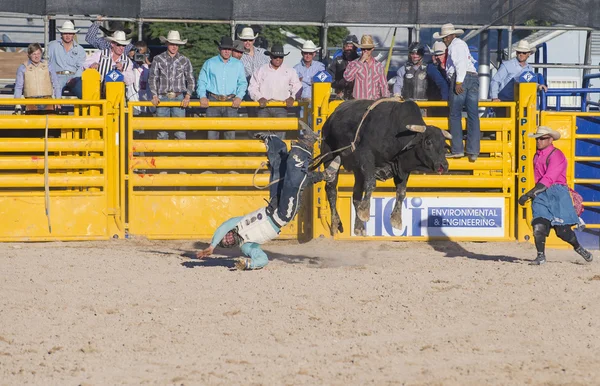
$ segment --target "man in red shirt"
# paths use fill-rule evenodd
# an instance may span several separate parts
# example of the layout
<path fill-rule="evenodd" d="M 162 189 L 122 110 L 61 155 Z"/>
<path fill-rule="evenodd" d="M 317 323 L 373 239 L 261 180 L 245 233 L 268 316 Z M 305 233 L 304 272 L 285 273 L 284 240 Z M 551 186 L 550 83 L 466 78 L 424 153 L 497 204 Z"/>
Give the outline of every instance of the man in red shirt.
<path fill-rule="evenodd" d="M 360 58 L 349 63 L 344 73 L 344 79 L 348 82 L 354 82 L 353 94 L 352 95 L 354 99 L 365 99 L 374 100 L 385 97 L 389 97 L 389 91 L 383 64 L 375 60 L 372 56 L 374 45 L 372 36 L 368 35 L 363 35 L 361 39 L 361 44 L 354 44 L 362 50 Z"/>

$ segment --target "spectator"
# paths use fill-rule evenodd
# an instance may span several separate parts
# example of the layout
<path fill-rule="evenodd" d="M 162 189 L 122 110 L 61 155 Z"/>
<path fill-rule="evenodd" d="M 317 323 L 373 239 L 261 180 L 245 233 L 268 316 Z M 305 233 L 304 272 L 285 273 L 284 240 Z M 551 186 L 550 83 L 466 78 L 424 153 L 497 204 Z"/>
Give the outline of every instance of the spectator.
<path fill-rule="evenodd" d="M 310 102 L 312 95 L 312 79 L 319 71 L 325 71 L 325 65 L 319 61 L 313 60 L 317 52 L 320 48 L 315 45 L 311 40 L 306 40 L 302 47 L 302 60 L 294 67 L 302 84 L 301 100 L 305 102 Z"/>
<path fill-rule="evenodd" d="M 260 106 L 258 113 L 258 117 L 287 117 L 289 108 L 293 106 L 295 96 L 302 87 L 297 74 L 295 70 L 283 64 L 284 57 L 290 53 L 284 53 L 283 46 L 279 44 L 275 44 L 270 51 L 265 51 L 265 55 L 270 56 L 270 62 L 259 68 L 252 76 L 248 90 L 250 96 L 254 101 L 258 101 Z M 266 107 L 267 101 L 285 101 L 287 107 Z M 285 139 L 285 132 L 276 133 L 281 139 Z"/>
<path fill-rule="evenodd" d="M 127 35 L 131 34 L 131 29 L 125 29 L 123 22 L 116 22 L 119 24 L 113 24 L 113 30 L 108 30 L 100 25 L 102 21 L 106 20 L 107 17 L 99 15 L 96 20 L 90 26 L 86 35 L 85 40 L 88 43 L 93 47 L 101 50 L 110 49 L 110 42 L 104 38 L 97 35 L 101 29 L 105 36 L 112 36 L 118 30 L 123 31 Z M 124 51 L 130 58 L 133 62 L 133 56 L 129 53 L 134 51 L 135 44 L 130 43 L 125 46 Z"/>
<path fill-rule="evenodd" d="M 86 55 L 83 47 L 74 41 L 74 36 L 80 29 L 75 29 L 74 24 L 70 21 L 64 21 L 62 27 L 57 29 L 61 34 L 61 39 L 52 41 L 48 45 L 47 53 L 49 63 L 57 73 L 61 95 L 65 88 L 81 99 L 82 95 L 81 75 L 83 71 Z"/>
<path fill-rule="evenodd" d="M 478 110 L 479 90 L 479 78 L 474 66 L 475 61 L 472 57 L 466 43 L 457 36 L 465 32 L 460 29 L 455 29 L 452 23 L 442 25 L 440 33 L 434 33 L 433 38 L 442 40 L 448 48 L 448 55 L 446 65 L 447 76 L 450 82 L 449 103 L 449 127 L 452 138 L 451 154 L 447 154 L 447 158 L 460 158 L 465 156 L 463 143 L 462 114 L 463 106 L 467 111 L 467 131 L 466 152 L 470 161 L 474 162 L 478 157 L 480 149 L 480 126 Z"/>
<path fill-rule="evenodd" d="M 179 32 L 174 30 L 169 32 L 166 38 L 161 35 L 160 40 L 167 45 L 167 50 L 154 58 L 150 69 L 149 82 L 153 105 L 156 106 L 161 102 L 170 102 L 177 101 L 181 102 L 179 107 L 157 107 L 157 116 L 162 117 L 185 117 L 185 108 L 187 108 L 194 89 L 193 69 L 190 60 L 179 52 L 179 47 L 186 44 L 188 40 L 181 40 Z M 186 139 L 186 133 L 182 131 L 177 131 L 174 135 L 176 139 Z M 169 136 L 167 131 L 162 131 L 158 133 L 157 139 L 168 139 Z"/>
<path fill-rule="evenodd" d="M 110 48 L 97 51 L 86 59 L 84 67 L 97 70 L 101 76 L 101 82 L 104 83 L 105 76 L 114 69 L 122 73 L 124 77 L 124 83 L 128 86 L 134 82 L 135 78 L 133 71 L 133 64 L 124 51 L 125 46 L 129 44 L 132 39 L 126 39 L 126 34 L 122 31 L 116 31 L 113 35 L 105 38 L 110 42 Z"/>
<path fill-rule="evenodd" d="M 134 80 L 132 84 L 127 87 L 127 101 L 152 101 L 152 96 L 148 82 L 151 62 L 150 63 L 147 44 L 143 41 L 139 41 L 135 43 L 135 49 L 130 52 L 134 52 L 133 61 L 133 68 Z M 134 115 L 147 114 L 154 112 L 154 108 L 135 106 L 134 109 Z"/>
<path fill-rule="evenodd" d="M 248 79 L 261 67 L 269 62 L 269 60 L 265 53 L 265 49 L 253 46 L 258 33 L 255 36 L 253 29 L 249 27 L 247 27 L 242 30 L 241 34 L 238 34 L 238 38 L 243 42 L 245 50 L 242 58 L 242 62 L 245 70 L 245 74 Z"/>
<path fill-rule="evenodd" d="M 579 221 L 566 181 L 567 166 L 568 162 L 563 152 L 553 146 L 553 140 L 560 140 L 560 133 L 548 127 L 540 126 L 535 133 L 528 134 L 529 137 L 535 138 L 537 151 L 533 159 L 534 176 L 536 184 L 534 188 L 527 192 L 518 199 L 519 203 L 522 207 L 528 200 L 532 199 L 532 225 L 535 244 L 537 251 L 537 256 L 531 265 L 540 265 L 546 263 L 545 250 L 545 240 L 553 228 L 557 236 L 572 246 L 576 252 L 588 262 L 593 260 L 592 254 L 580 245 L 575 234 L 572 229 Z"/>
<path fill-rule="evenodd" d="M 42 59 L 42 50 L 39 43 L 33 43 L 28 46 L 28 60 L 17 68 L 14 92 L 14 98 L 18 99 L 23 96 L 26 98 L 53 98 L 60 99 L 61 95 L 60 85 L 57 76 L 52 67 L 52 65 Z M 41 110 L 53 110 L 55 106 L 49 105 L 26 105 L 26 111 Z"/>
<path fill-rule="evenodd" d="M 240 40 L 234 40 L 233 42 L 233 46 L 232 55 L 235 59 L 242 60 L 243 54 L 245 52 L 244 43 Z"/>
<path fill-rule="evenodd" d="M 526 40 L 520 40 L 516 48 L 516 57 L 510 60 L 503 62 L 491 80 L 490 87 L 490 97 L 494 102 L 505 101 L 514 101 L 514 85 L 519 79 L 522 73 L 527 71 L 534 72 L 533 69 L 527 62 L 530 55 L 536 51 L 535 47 L 532 48 Z M 496 116 L 506 116 L 505 109 L 496 109 Z M 546 91 L 547 87 L 543 84 L 539 84 L 537 89 Z"/>
<path fill-rule="evenodd" d="M 363 35 L 361 39 L 361 44 L 354 44 L 362 50 L 361 57 L 349 63 L 344 73 L 344 79 L 348 82 L 354 81 L 352 95 L 354 99 L 366 99 L 375 100 L 380 98 L 389 96 L 389 91 L 383 65 L 377 61 L 371 56 L 374 48 L 374 44 L 372 36 L 368 35 Z"/>
<path fill-rule="evenodd" d="M 347 82 L 344 78 L 344 73 L 348 63 L 359 58 L 357 51 L 358 38 L 354 35 L 349 35 L 344 40 L 342 55 L 334 57 L 328 68 L 328 72 L 332 75 L 333 81 L 332 86 L 336 94 L 339 98 L 346 99 L 352 99 L 352 93 L 354 85 L 354 82 Z"/>
<path fill-rule="evenodd" d="M 220 54 L 207 60 L 203 65 L 198 78 L 197 87 L 197 94 L 200 99 L 200 107 L 207 108 L 206 117 L 238 117 L 238 109 L 245 94 L 248 86 L 243 65 L 238 59 L 232 58 L 233 42 L 231 38 L 227 36 L 223 36 L 218 46 Z M 216 101 L 220 102 L 231 101 L 231 107 L 209 107 L 209 101 Z M 208 131 L 208 139 L 219 139 L 219 131 Z M 235 139 L 235 131 L 226 131 L 224 134 L 224 139 Z"/>
<path fill-rule="evenodd" d="M 427 74 L 429 79 L 428 90 L 428 99 L 435 101 L 447 101 L 449 96 L 449 86 L 444 66 L 445 62 L 445 53 L 446 47 L 444 43 L 440 41 L 434 43 L 432 50 L 432 61 L 427 66 Z M 448 116 L 448 107 L 430 107 L 428 113 L 431 116 Z"/>
<path fill-rule="evenodd" d="M 400 96 L 405 99 L 420 100 L 424 100 L 428 99 L 427 92 L 428 87 L 427 66 L 423 63 L 424 51 L 424 47 L 417 42 L 413 42 L 408 49 L 408 60 L 405 65 L 398 69 L 395 83 L 393 89 L 394 96 Z"/>

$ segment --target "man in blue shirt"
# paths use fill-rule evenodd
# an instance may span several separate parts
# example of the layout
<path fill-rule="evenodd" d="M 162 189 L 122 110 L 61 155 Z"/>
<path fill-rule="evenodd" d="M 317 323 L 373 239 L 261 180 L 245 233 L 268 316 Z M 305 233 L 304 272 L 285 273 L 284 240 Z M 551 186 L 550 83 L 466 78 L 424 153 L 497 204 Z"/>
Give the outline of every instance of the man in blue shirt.
<path fill-rule="evenodd" d="M 315 45 L 311 40 L 306 40 L 301 49 L 302 57 L 301 62 L 294 66 L 294 67 L 302 84 L 302 88 L 300 100 L 310 102 L 312 95 L 312 79 L 319 71 L 325 71 L 325 65 L 319 61 L 313 60 L 317 52 L 320 48 Z"/>
<path fill-rule="evenodd" d="M 531 54 L 535 52 L 535 47 L 531 47 L 528 41 L 520 40 L 516 48 L 516 57 L 510 60 L 503 62 L 496 73 L 491 80 L 490 85 L 490 97 L 494 102 L 505 101 L 514 101 L 514 84 L 518 81 L 521 74 L 526 71 L 534 72 L 533 68 L 526 62 Z M 505 111 L 496 111 L 496 116 L 505 116 Z M 547 90 L 547 86 L 543 84 L 539 84 L 538 89 Z"/>
<path fill-rule="evenodd" d="M 300 120 L 301 128 L 299 135 L 299 141 L 293 142 L 289 153 L 284 142 L 278 136 L 259 133 L 255 137 L 264 140 L 267 151 L 267 156 L 271 172 L 270 179 L 270 200 L 268 205 L 244 216 L 234 217 L 226 221 L 217 228 L 208 247 L 196 254 L 197 258 L 207 258 L 212 254 L 216 246 L 228 248 L 239 246 L 245 256 L 237 260 L 235 265 L 238 270 L 246 270 L 259 269 L 268 264 L 268 258 L 265 252 L 261 249 L 260 245 L 277 237 L 280 232 L 281 228 L 293 220 L 297 213 L 304 188 L 310 183 L 316 183 L 324 180 L 331 181 L 335 178 L 340 165 L 340 156 L 336 157 L 324 172 L 308 172 L 309 165 L 312 160 L 314 145 L 319 136 Z"/>
<path fill-rule="evenodd" d="M 239 108 L 248 86 L 245 74 L 243 63 L 239 60 L 232 57 L 233 41 L 229 36 L 223 36 L 219 45 L 219 55 L 208 59 L 204 64 L 199 75 L 197 85 L 197 93 L 200 100 L 200 106 L 207 109 L 206 117 L 237 117 Z M 209 101 L 231 101 L 231 107 L 209 107 Z M 208 131 L 208 139 L 219 139 L 219 131 Z M 227 131 L 223 134 L 225 139 L 235 139 L 235 131 Z"/>
<path fill-rule="evenodd" d="M 48 44 L 47 53 L 49 62 L 58 76 L 59 86 L 62 94 L 63 89 L 67 88 L 79 98 L 81 99 L 82 94 L 81 75 L 83 71 L 86 55 L 82 46 L 77 43 L 74 39 L 75 34 L 80 30 L 75 28 L 71 21 L 66 21 L 58 30 L 61 34 L 61 39 L 52 41 Z"/>

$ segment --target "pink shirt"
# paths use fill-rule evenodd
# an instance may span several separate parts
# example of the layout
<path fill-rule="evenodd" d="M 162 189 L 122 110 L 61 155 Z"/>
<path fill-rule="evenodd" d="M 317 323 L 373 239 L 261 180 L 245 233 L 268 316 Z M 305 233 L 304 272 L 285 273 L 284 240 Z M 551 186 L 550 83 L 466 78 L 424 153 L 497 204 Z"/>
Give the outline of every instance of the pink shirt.
<path fill-rule="evenodd" d="M 554 184 L 567 185 L 566 180 L 567 159 L 561 150 L 557 149 L 552 145 L 551 145 L 542 150 L 537 150 L 536 154 L 534 157 L 534 175 L 536 184 L 541 183 L 547 187 L 549 187 Z M 548 156 L 549 159 L 547 163 Z"/>
<path fill-rule="evenodd" d="M 299 79 L 296 71 L 292 68 L 288 67 L 283 64 L 277 69 L 272 68 L 270 63 L 262 66 L 254 72 L 249 83 L 248 92 L 251 98 L 256 101 L 262 98 L 269 100 L 284 101 L 290 97 L 295 98 L 298 91 L 302 88 L 302 84 Z"/>
<path fill-rule="evenodd" d="M 359 58 L 349 63 L 344 73 L 344 79 L 349 82 L 354 81 L 353 96 L 356 99 L 364 99 L 375 100 L 384 97 L 389 97 L 389 91 L 384 71 L 384 65 L 371 58 L 368 62 L 361 62 Z"/>

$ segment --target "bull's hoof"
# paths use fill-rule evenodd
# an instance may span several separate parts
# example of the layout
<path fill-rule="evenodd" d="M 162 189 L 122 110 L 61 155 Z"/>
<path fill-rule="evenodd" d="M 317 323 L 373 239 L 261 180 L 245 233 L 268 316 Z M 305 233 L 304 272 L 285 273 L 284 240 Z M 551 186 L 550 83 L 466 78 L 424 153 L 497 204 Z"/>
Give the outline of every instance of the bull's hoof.
<path fill-rule="evenodd" d="M 363 228 L 355 228 L 354 231 L 355 236 L 366 236 L 366 230 Z"/>
<path fill-rule="evenodd" d="M 361 201 L 359 205 L 358 204 L 357 214 L 358 218 L 362 221 L 367 222 L 370 218 L 370 202 L 368 201 Z"/>
<path fill-rule="evenodd" d="M 390 222 L 393 228 L 400 230 L 401 230 L 403 225 L 401 212 L 393 212 L 390 218 Z"/>
<path fill-rule="evenodd" d="M 343 233 L 343 226 L 340 219 L 338 218 L 334 218 L 332 221 L 330 229 L 331 236 L 334 237 L 338 232 Z"/>

